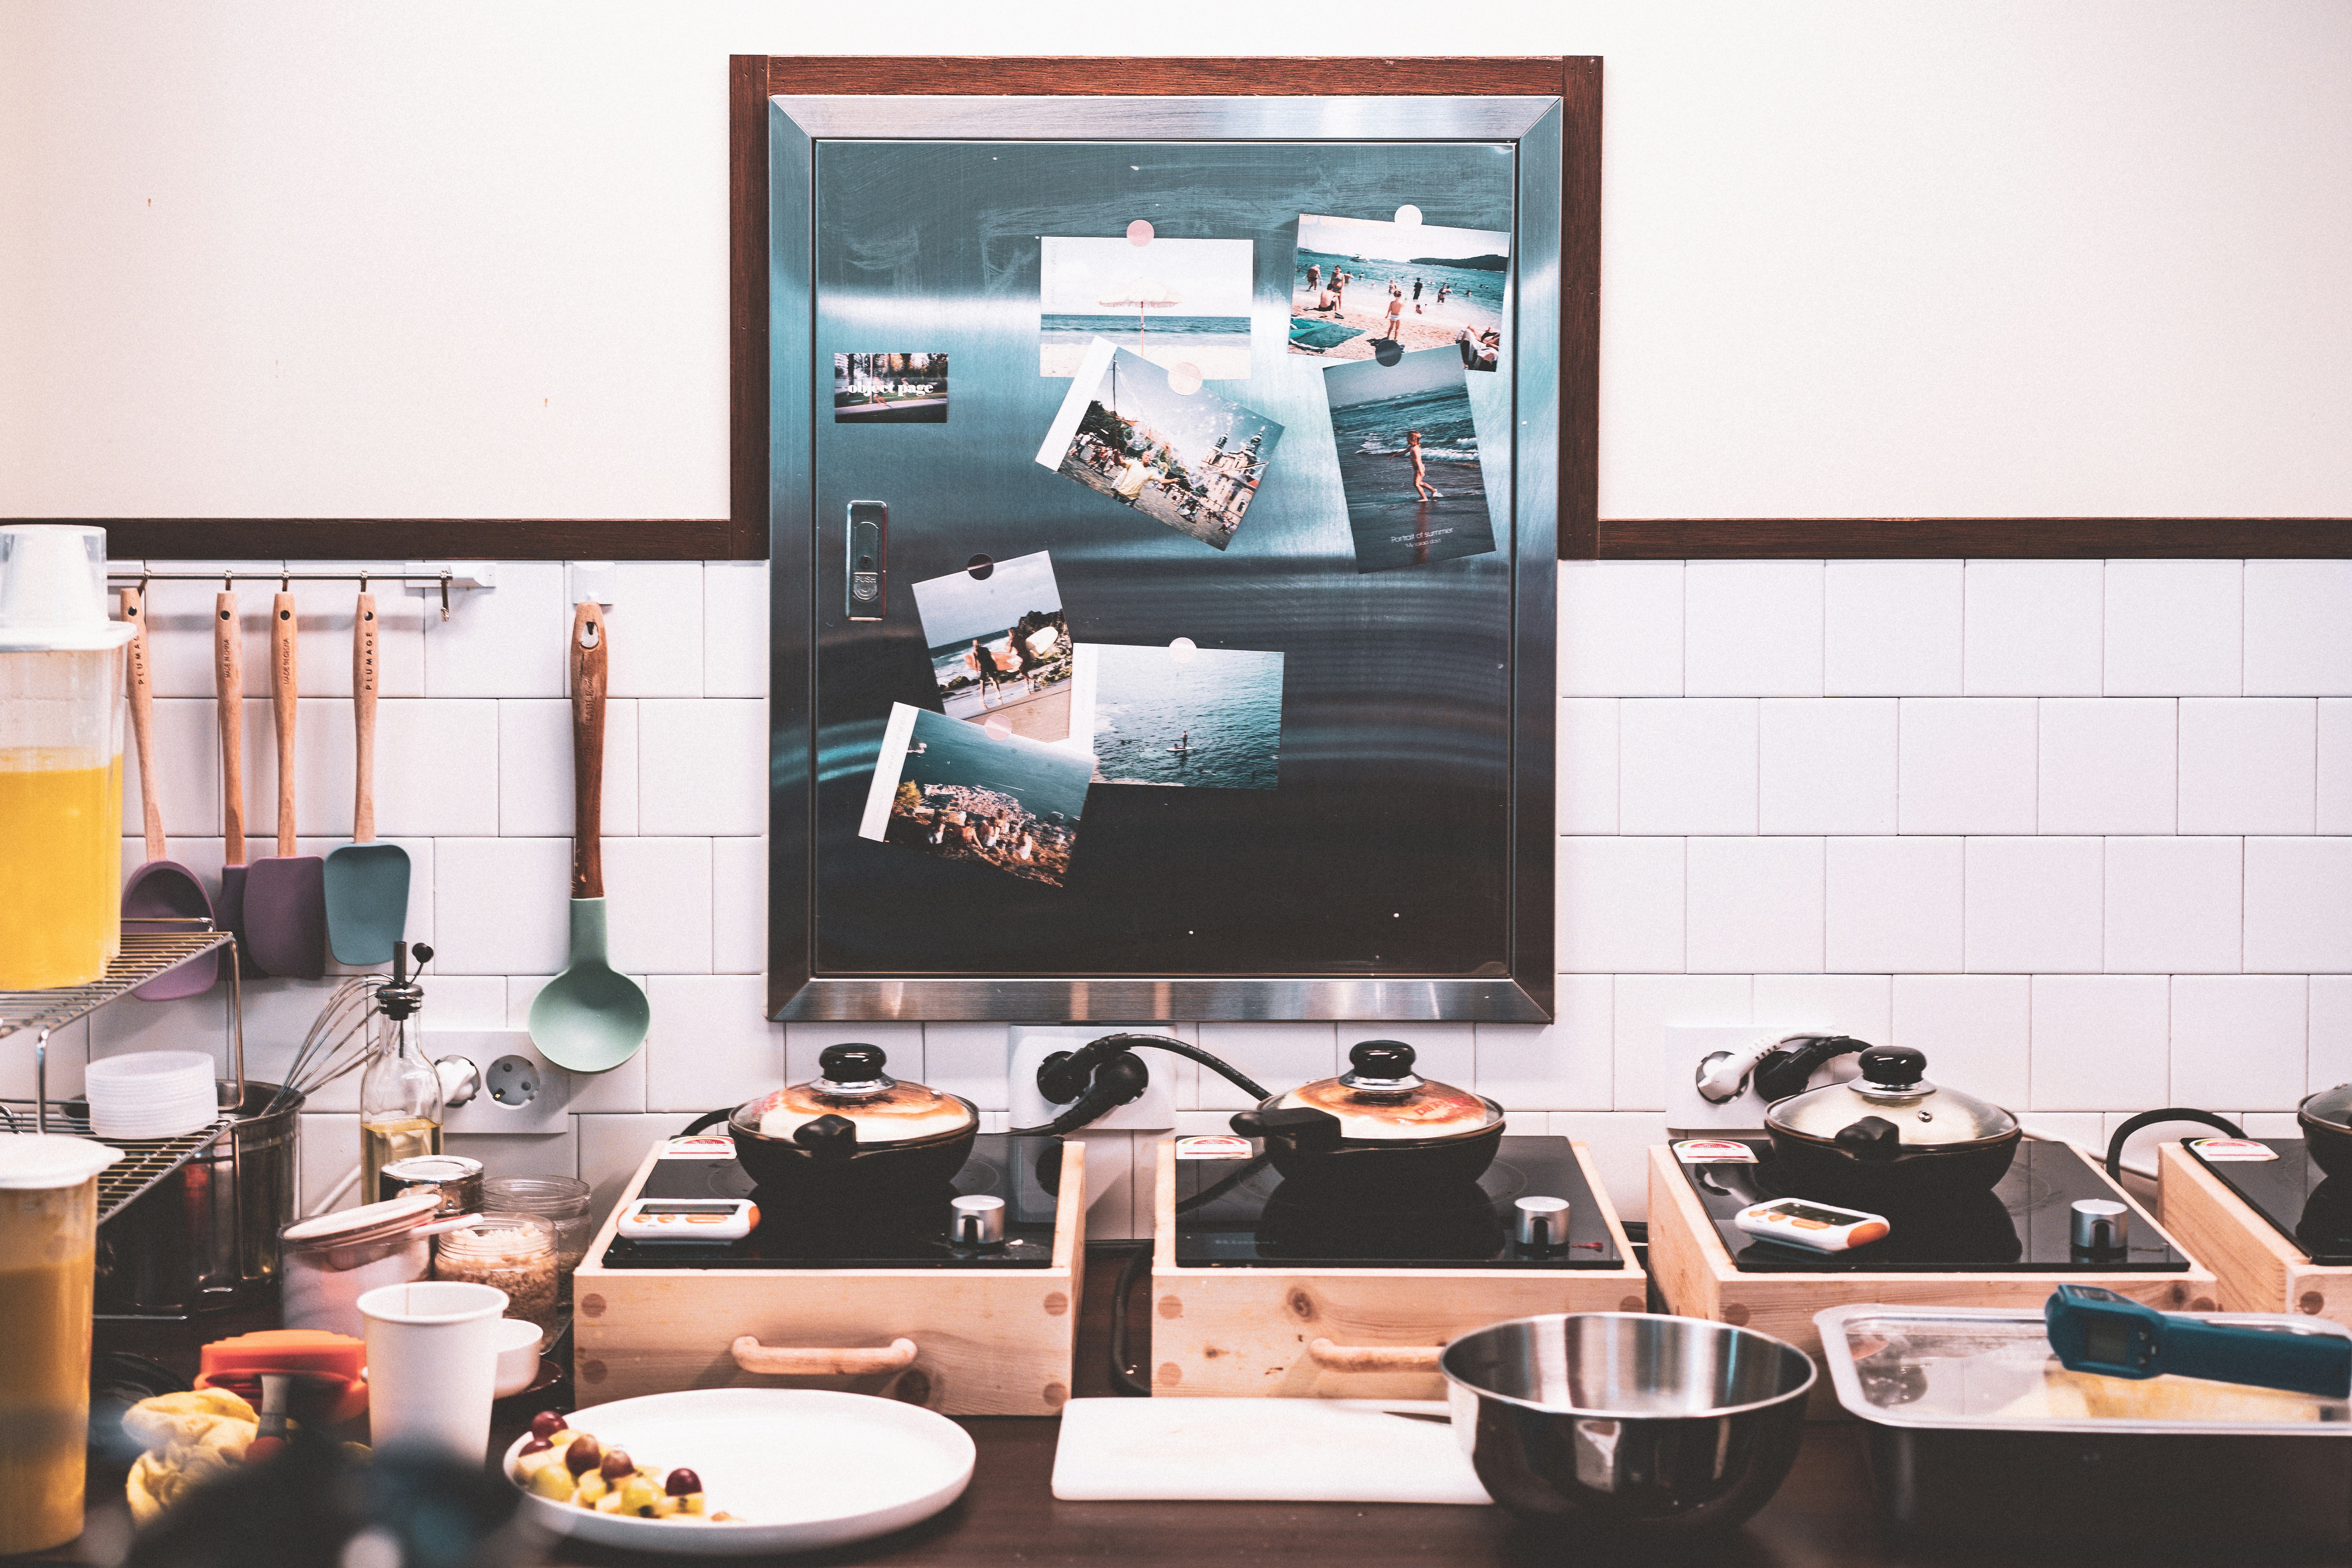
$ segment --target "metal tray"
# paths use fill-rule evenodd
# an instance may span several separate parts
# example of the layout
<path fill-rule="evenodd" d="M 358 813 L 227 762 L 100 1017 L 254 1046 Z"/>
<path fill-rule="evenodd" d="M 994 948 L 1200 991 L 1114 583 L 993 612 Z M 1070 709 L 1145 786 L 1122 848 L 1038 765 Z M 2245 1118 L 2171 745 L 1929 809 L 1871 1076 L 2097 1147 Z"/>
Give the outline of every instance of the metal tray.
<path fill-rule="evenodd" d="M 1948 1538 L 2126 1542 L 2191 1538 L 2241 1544 L 2352 1542 L 2352 1401 L 2305 1399 L 2169 1376 L 2143 1382 L 2068 1376 L 2050 1353 L 2038 1309 L 1925 1309 L 1850 1304 L 1815 1314 L 1832 1387 L 1846 1411 L 1864 1423 L 1874 1500 L 1883 1522 L 1903 1533 Z M 2304 1316 L 2212 1313 L 2206 1320 L 2346 1336 L 2345 1327 Z M 2063 1414 L 2020 1407 L 2053 1373 L 2085 1398 Z"/>

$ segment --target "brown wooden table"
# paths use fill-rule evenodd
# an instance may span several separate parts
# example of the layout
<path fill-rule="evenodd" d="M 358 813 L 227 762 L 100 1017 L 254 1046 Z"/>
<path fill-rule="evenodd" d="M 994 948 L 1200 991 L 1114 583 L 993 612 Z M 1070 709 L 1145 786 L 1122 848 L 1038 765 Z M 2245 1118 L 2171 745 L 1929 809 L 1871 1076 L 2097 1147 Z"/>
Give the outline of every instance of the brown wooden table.
<path fill-rule="evenodd" d="M 1198 1568 L 1219 1563 L 1282 1563 L 1293 1568 L 1373 1568 L 1388 1564 L 1704 1563 L 1712 1568 L 2074 1568 L 2100 1563 L 2160 1568 L 2265 1563 L 2276 1568 L 2347 1563 L 2352 1554 L 2325 1552 L 2281 1556 L 2186 1547 L 2177 1552 L 1906 1543 L 1884 1537 L 1873 1520 L 1859 1426 L 1846 1421 L 1811 1425 L 1792 1474 L 1770 1504 L 1741 1531 L 1678 1551 L 1602 1552 L 1528 1532 L 1499 1509 L 1413 1505 L 1055 1501 L 1049 1487 L 1059 1423 L 1047 1417 L 963 1417 L 979 1448 L 974 1479 L 960 1502 L 923 1525 L 849 1549 L 788 1558 L 730 1560 L 802 1564 L 985 1565 L 1122 1564 L 1124 1568 Z M 1108 1300 L 1119 1260 L 1097 1258 L 1089 1262 L 1075 1386 L 1080 1397 L 1108 1395 Z M 606 1568 L 688 1561 L 618 1552 L 567 1541 L 552 1545 L 551 1563 Z M 181 1347 L 149 1329 L 131 1344 L 102 1324 L 99 1342 L 194 1364 L 193 1339 Z M 493 1428 L 493 1453 L 521 1431 L 530 1412 L 509 1408 Z M 1139 1359 L 1148 1365 L 1148 1302 L 1139 1299 L 1129 1325 Z M 91 1476 L 92 1501 L 120 1506 L 121 1476 Z M 74 1546 L 23 1562 L 86 1562 Z M 202 1333 L 203 1340 L 259 1325 L 249 1321 Z M 549 1404 L 568 1409 L 566 1386 L 548 1393 Z"/>

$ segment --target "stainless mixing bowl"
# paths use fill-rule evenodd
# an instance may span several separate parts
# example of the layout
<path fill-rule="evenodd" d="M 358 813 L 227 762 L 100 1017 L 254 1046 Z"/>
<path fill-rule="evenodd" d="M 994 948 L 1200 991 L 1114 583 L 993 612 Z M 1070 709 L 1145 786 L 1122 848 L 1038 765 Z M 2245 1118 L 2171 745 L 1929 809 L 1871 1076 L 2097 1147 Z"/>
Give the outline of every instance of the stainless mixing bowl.
<path fill-rule="evenodd" d="M 1519 1319 L 1474 1331 L 1450 1343 L 1439 1362 L 1449 1386 L 1453 1426 L 1495 1500 L 1524 1518 L 1568 1531 L 1660 1540 L 1732 1529 L 1760 1510 L 1787 1476 L 1801 1440 L 1806 1394 L 1816 1378 L 1811 1360 L 1793 1346 L 1759 1332 L 1702 1320 L 1649 1314 L 1585 1313 Z"/>

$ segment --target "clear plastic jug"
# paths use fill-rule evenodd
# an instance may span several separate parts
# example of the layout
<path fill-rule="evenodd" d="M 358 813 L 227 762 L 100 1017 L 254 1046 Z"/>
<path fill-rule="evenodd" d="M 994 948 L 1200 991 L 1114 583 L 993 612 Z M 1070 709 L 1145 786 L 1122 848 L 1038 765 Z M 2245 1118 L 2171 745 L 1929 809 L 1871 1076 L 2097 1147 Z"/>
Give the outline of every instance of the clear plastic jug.
<path fill-rule="evenodd" d="M 122 730 L 125 703 L 124 648 L 135 628 L 107 617 L 105 533 L 98 528 L 27 525 L 0 528 L 0 990 L 44 989 L 96 981 L 121 947 Z"/>
<path fill-rule="evenodd" d="M 53 1135 L 0 1135 L 0 1556 L 54 1548 L 82 1533 L 91 1342 L 97 1175 L 122 1152 L 89 1140 Z"/>

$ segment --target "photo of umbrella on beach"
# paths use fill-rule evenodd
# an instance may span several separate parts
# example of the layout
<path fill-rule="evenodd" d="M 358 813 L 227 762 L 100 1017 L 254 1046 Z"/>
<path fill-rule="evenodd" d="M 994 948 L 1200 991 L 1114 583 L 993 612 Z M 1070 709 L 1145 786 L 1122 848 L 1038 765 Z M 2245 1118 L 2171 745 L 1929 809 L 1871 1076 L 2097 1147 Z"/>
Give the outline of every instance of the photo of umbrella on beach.
<path fill-rule="evenodd" d="M 1197 647 L 1189 638 L 1164 646 L 1080 644 L 1076 648 L 1071 713 L 1073 743 L 1091 743 L 1096 758 L 1093 778 L 1097 783 L 1264 790 L 1277 788 L 1285 655 L 1279 652 Z"/>
<path fill-rule="evenodd" d="M 1448 348 L 1466 370 L 1495 371 L 1501 353 L 1504 294 L 1509 267 L 1509 233 L 1302 214 L 1294 254 L 1289 351 L 1332 360 L 1363 360 L 1397 353 Z"/>
<path fill-rule="evenodd" d="M 998 738 L 981 728 L 903 704 L 893 704 L 875 767 L 859 833 L 864 837 L 1059 887 L 1065 882 L 1094 766 L 1089 755 L 1016 737 Z"/>
<path fill-rule="evenodd" d="M 1042 552 L 914 583 L 912 588 L 941 706 L 947 717 L 974 723 L 1002 721 L 1013 733 L 1042 742 L 1060 742 L 1069 734 L 1071 644 L 1049 553 Z"/>
<path fill-rule="evenodd" d="M 1153 238 L 1140 247 L 1126 238 L 1041 237 L 1040 374 L 1053 378 L 1074 374 L 1094 338 L 1104 337 L 1164 368 L 1189 362 L 1206 379 L 1247 379 L 1249 374 L 1254 247 L 1249 240 Z"/>
<path fill-rule="evenodd" d="M 835 353 L 835 423 L 842 424 L 946 423 L 949 412 L 948 353 Z"/>
<path fill-rule="evenodd" d="M 1099 338 L 1076 369 L 1068 393 L 1035 458 L 1038 464 L 1222 552 L 1232 541 L 1258 490 L 1283 428 L 1257 413 L 1198 386 L 1187 394 L 1175 390 L 1169 372 Z"/>
<path fill-rule="evenodd" d="M 1331 365 L 1323 374 L 1359 574 L 1492 552 L 1496 548 L 1465 370 L 1451 350 L 1436 349 L 1404 354 L 1392 365 L 1370 360 Z"/>

